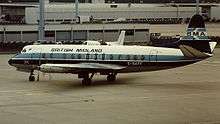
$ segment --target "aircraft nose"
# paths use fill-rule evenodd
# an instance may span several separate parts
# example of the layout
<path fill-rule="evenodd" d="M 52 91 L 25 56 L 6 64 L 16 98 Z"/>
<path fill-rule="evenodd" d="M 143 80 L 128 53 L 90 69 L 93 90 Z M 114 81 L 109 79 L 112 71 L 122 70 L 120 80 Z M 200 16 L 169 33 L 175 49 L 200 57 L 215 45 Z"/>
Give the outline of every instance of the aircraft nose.
<path fill-rule="evenodd" d="M 9 59 L 8 64 L 11 65 L 12 65 L 12 59 Z"/>

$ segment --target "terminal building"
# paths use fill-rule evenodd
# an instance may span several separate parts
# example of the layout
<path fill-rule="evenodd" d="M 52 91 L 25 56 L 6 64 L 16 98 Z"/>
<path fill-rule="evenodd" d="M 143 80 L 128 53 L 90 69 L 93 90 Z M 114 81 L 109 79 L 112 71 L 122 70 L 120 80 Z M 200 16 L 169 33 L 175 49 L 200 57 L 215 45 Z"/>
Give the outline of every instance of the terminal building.
<path fill-rule="evenodd" d="M 101 40 L 105 41 L 110 42 L 116 41 L 119 35 L 121 30 L 125 30 L 126 34 L 125 41 L 130 42 L 142 42 L 140 43 L 148 42 L 150 38 L 149 35 L 149 25 L 147 24 L 67 24 L 63 25 L 53 24 L 55 25 L 51 24 L 50 25 L 46 25 L 45 39 L 50 43 L 55 42 L 60 42 L 58 41 L 67 42 L 81 41 L 90 40 Z M 0 42 L 6 43 L 9 42 L 14 42 L 18 41 L 25 42 L 33 42 L 38 40 L 38 29 L 37 25 L 1 25 L 0 28 L 4 31 L 1 31 L 0 38 Z"/>
<path fill-rule="evenodd" d="M 79 0 L 80 3 L 169 3 L 173 2 L 178 3 L 194 3 L 197 1 L 195 0 Z M 7 3 L 17 2 L 15 3 L 20 2 L 37 2 L 40 0 L 1 0 L 0 3 L 3 2 L 1 3 L 6 3 L 9 2 Z M 219 3 L 219 0 L 200 0 L 201 3 Z M 51 2 L 75 2 L 75 0 L 48 0 Z"/>
<path fill-rule="evenodd" d="M 68 41 L 72 42 L 76 41 L 93 40 L 102 40 L 108 42 L 115 41 L 117 38 L 121 30 L 126 30 L 126 36 L 125 41 L 130 42 L 147 43 L 150 39 L 150 23 L 183 23 L 195 13 L 195 3 L 175 3 L 153 4 L 146 4 L 148 0 L 134 0 L 129 2 L 129 0 L 83 0 L 79 0 L 79 16 L 75 17 L 75 5 L 74 0 L 46 0 L 45 9 L 45 15 L 46 29 L 45 37 L 47 41 L 55 42 L 60 41 Z M 4 0 L 7 2 L 0 3 L 0 42 L 4 43 L 21 41 L 24 42 L 33 42 L 38 40 L 38 17 L 39 13 L 38 4 L 38 0 Z M 207 4 L 203 2 L 200 6 L 200 11 L 205 17 L 218 19 L 220 16 L 218 15 L 220 10 L 217 3 Z"/>

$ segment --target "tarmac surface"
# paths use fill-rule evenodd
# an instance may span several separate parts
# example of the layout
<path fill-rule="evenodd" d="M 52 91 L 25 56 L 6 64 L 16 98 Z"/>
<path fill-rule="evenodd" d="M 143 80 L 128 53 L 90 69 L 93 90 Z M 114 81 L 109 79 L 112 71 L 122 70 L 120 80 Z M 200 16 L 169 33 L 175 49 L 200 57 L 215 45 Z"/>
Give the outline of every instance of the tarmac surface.
<path fill-rule="evenodd" d="M 147 124 L 216 124 L 220 123 L 220 50 L 219 48 L 215 50 L 215 56 L 211 58 L 195 64 L 184 67 L 173 69 L 153 72 L 149 72 L 128 74 L 122 74 L 118 75 L 118 79 L 115 83 L 109 84 L 104 76 L 95 75 L 92 86 L 85 87 L 81 85 L 81 80 L 77 79 L 77 75 L 65 74 L 52 74 L 51 76 L 47 74 L 40 74 L 40 82 L 28 82 L 29 73 L 17 72 L 15 68 L 11 67 L 7 64 L 8 59 L 14 55 L 0 55 L 0 124 L 74 124 L 72 123 L 81 124 Z"/>

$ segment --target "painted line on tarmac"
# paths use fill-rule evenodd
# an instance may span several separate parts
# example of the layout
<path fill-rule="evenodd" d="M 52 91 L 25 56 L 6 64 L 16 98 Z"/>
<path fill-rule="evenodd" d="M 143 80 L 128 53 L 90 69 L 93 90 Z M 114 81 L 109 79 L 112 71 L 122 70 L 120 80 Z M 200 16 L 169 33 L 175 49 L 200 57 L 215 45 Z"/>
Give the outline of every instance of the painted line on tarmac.
<path fill-rule="evenodd" d="M 48 93 L 49 91 L 49 89 L 44 89 L 46 90 L 10 90 L 0 91 L 0 93 L 32 93 L 30 92 L 34 93 L 41 92 Z"/>
<path fill-rule="evenodd" d="M 170 99 L 170 97 L 175 98 L 173 97 L 180 98 L 184 98 L 182 99 L 188 98 L 192 98 L 196 96 L 197 96 L 201 97 L 199 96 L 206 97 L 208 96 L 206 95 L 212 95 L 213 97 L 217 95 L 219 95 L 219 93 L 196 93 L 192 94 L 186 94 L 178 95 L 164 96 L 156 96 L 152 98 L 153 97 L 137 97 L 137 98 L 149 100 L 165 99 Z"/>

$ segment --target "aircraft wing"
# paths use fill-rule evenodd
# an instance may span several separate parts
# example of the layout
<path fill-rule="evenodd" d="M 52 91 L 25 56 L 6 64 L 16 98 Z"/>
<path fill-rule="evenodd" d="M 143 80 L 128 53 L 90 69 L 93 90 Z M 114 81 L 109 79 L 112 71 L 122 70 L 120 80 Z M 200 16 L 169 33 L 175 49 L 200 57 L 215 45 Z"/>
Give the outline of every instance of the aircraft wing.
<path fill-rule="evenodd" d="M 42 64 L 40 67 L 40 71 L 48 73 L 50 72 L 51 73 L 67 73 L 80 72 L 84 71 L 95 72 L 114 71 L 120 70 L 125 68 L 127 67 L 113 64 L 108 64 L 92 63 L 80 63 L 76 64 Z"/>

